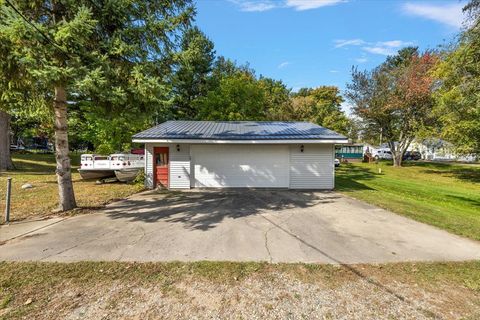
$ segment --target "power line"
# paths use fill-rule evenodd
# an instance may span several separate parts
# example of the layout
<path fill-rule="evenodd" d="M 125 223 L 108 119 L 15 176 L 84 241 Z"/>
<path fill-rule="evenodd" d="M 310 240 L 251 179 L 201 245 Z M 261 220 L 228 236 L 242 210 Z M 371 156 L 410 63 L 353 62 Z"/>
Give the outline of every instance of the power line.
<path fill-rule="evenodd" d="M 21 13 L 9 0 L 5 0 L 6 3 L 27 23 L 31 26 L 46 40 L 51 44 L 61 51 L 66 57 L 70 58 L 70 57 L 67 52 L 64 51 L 62 47 L 48 36 L 34 24 Z"/>

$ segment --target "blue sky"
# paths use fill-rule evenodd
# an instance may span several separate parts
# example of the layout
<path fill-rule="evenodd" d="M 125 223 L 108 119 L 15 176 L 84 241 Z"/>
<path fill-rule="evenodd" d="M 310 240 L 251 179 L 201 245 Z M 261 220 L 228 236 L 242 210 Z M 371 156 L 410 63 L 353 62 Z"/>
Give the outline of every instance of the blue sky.
<path fill-rule="evenodd" d="M 335 85 L 343 89 L 350 78 L 350 69 L 355 65 L 362 69 L 370 69 L 382 62 L 386 56 L 407 45 L 415 45 L 422 49 L 435 48 L 452 40 L 461 28 L 462 16 L 461 9 L 466 1 L 437 1 L 327 0 L 262 0 L 254 1 L 232 0 L 197 0 L 197 12 L 196 23 L 215 44 L 216 53 L 234 60 L 241 64 L 248 63 L 259 74 L 281 80 L 294 90 L 303 87 L 313 87 L 321 85 Z"/>

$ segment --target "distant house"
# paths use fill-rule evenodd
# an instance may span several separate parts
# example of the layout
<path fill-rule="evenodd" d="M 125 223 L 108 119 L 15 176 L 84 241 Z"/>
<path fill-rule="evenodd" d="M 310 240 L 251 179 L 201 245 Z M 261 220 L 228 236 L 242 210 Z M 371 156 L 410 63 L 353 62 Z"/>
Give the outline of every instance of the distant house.
<path fill-rule="evenodd" d="M 347 138 L 330 130 L 308 122 L 264 122 L 242 121 L 169 121 L 134 135 L 133 142 L 145 144 L 145 164 L 146 186 L 150 188 L 161 186 L 171 189 L 206 188 L 279 188 L 302 189 L 332 189 L 334 185 L 334 144 L 348 143 Z"/>
<path fill-rule="evenodd" d="M 473 155 L 458 155 L 455 151 L 452 144 L 444 140 L 436 138 L 428 138 L 430 139 L 417 140 L 413 141 L 408 149 L 414 151 L 418 151 L 422 154 L 422 159 L 426 160 L 437 161 L 456 161 L 471 162 L 476 160 L 476 157 Z"/>
<path fill-rule="evenodd" d="M 359 162 L 363 160 L 364 150 L 364 145 L 362 144 L 344 144 L 342 145 L 337 145 L 335 148 L 335 158 L 339 159 L 340 161 L 345 160 L 349 162 Z"/>

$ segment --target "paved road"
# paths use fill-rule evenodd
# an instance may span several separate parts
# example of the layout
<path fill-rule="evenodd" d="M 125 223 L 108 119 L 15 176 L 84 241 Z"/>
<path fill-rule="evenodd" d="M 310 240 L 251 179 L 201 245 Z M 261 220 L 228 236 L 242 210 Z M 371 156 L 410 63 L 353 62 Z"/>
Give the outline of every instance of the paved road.
<path fill-rule="evenodd" d="M 215 191 L 195 190 L 197 191 L 164 193 L 146 192 L 113 204 L 98 213 L 74 217 L 39 226 L 31 223 L 30 233 L 25 223 L 0 227 L 0 233 L 6 234 L 5 228 L 9 228 L 7 238 L 13 238 L 0 245 L 0 260 L 36 260 L 59 261 L 100 260 L 135 261 L 212 260 L 288 262 L 361 263 L 408 261 L 435 261 L 480 259 L 480 243 L 462 238 L 335 193 L 323 192 L 307 192 L 280 190 L 237 190 Z"/>

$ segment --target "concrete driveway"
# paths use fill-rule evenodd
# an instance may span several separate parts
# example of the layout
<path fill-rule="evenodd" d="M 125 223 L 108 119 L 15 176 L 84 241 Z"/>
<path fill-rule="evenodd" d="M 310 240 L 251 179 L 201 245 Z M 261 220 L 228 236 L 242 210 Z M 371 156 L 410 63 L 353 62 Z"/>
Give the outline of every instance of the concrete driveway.
<path fill-rule="evenodd" d="M 98 213 L 57 220 L 37 226 L 31 223 L 31 232 L 25 233 L 29 223 L 1 227 L 0 232 L 6 241 L 0 248 L 0 260 L 37 260 L 60 261 L 99 260 L 137 261 L 208 260 L 343 263 L 361 263 L 407 261 L 435 261 L 480 259 L 480 243 L 459 237 L 435 228 L 391 213 L 387 211 L 332 192 L 306 192 L 282 190 L 237 190 L 215 191 L 196 190 L 185 192 L 146 192 L 113 204 Z"/>

